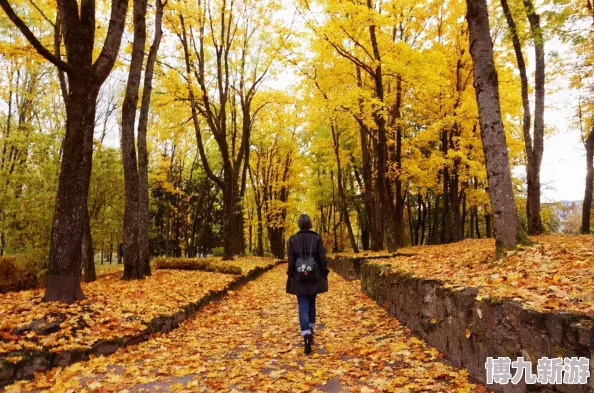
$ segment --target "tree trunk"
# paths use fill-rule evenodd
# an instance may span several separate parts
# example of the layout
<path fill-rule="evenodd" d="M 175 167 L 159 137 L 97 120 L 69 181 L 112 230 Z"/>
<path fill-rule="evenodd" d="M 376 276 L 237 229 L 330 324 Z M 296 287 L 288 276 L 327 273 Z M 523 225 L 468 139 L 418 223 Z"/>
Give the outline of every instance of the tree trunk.
<path fill-rule="evenodd" d="M 236 192 L 234 196 L 234 238 L 235 236 L 234 245 L 234 255 L 241 256 L 245 256 L 245 247 L 244 226 L 244 222 L 242 198 L 239 192 Z"/>
<path fill-rule="evenodd" d="M 373 115 L 374 121 L 377 126 L 376 156 L 377 160 L 376 186 L 377 186 L 380 199 L 380 205 L 386 218 L 384 222 L 388 252 L 394 252 L 398 249 L 396 228 L 395 226 L 396 214 L 387 172 L 387 146 L 386 123 L 384 116 L 384 111 L 385 107 L 379 107 L 374 110 Z M 382 72 L 382 61 L 379 49 L 378 41 L 376 35 L 376 27 L 374 23 L 369 26 L 369 34 L 374 56 L 375 64 L 372 77 L 374 81 L 375 94 L 380 102 L 384 104 L 384 90 Z M 374 9 L 371 0 L 367 0 L 367 5 L 370 10 Z"/>
<path fill-rule="evenodd" d="M 432 233 L 433 229 L 432 224 L 432 215 L 431 200 L 429 192 L 427 194 L 427 207 L 428 225 L 427 239 L 428 239 L 427 243 L 431 245 Z"/>
<path fill-rule="evenodd" d="M 91 282 L 96 280 L 97 278 L 95 269 L 94 254 L 91 231 L 90 224 L 90 219 L 87 214 L 84 226 L 82 242 L 81 261 L 84 271 L 85 282 Z"/>
<path fill-rule="evenodd" d="M 461 158 L 456 155 L 450 178 L 450 186 L 449 186 L 452 216 L 453 223 L 452 224 L 451 237 L 450 241 L 456 242 L 464 239 L 464 227 L 466 211 L 465 200 L 466 202 L 465 187 L 460 187 L 460 168 Z M 454 107 L 454 112 L 456 115 L 461 104 L 462 88 L 462 60 L 459 56 L 456 66 L 456 101 Z M 455 121 L 449 136 L 448 147 L 458 153 L 460 152 L 459 139 L 461 131 L 458 121 Z"/>
<path fill-rule="evenodd" d="M 184 56 L 190 102 L 197 143 L 203 167 L 206 173 L 223 191 L 224 206 L 223 233 L 224 260 L 233 259 L 234 255 L 245 255 L 245 240 L 243 234 L 243 210 L 242 197 L 244 193 L 247 168 L 249 157 L 251 125 L 252 114 L 250 108 L 254 96 L 267 71 L 250 73 L 251 82 L 246 85 L 247 71 L 243 65 L 248 52 L 249 37 L 243 40 L 242 54 L 237 59 L 240 64 L 238 75 L 231 76 L 229 62 L 236 57 L 233 50 L 237 49 L 236 32 L 241 30 L 237 21 L 242 19 L 235 18 L 233 12 L 227 13 L 224 2 L 220 21 L 221 32 L 218 43 L 212 42 L 216 49 L 213 53 L 205 45 L 204 27 L 207 18 L 201 17 L 196 21 L 199 25 L 197 38 L 192 29 L 188 30 L 191 36 L 189 41 L 183 15 L 179 14 L 181 32 L 178 36 L 181 40 Z M 192 80 L 197 83 L 201 91 L 199 98 L 201 115 L 206 121 L 220 152 L 223 169 L 223 179 L 215 175 L 210 166 L 205 150 L 197 114 L 197 104 L 193 89 Z M 241 131 L 241 145 L 235 149 L 236 124 L 233 117 L 235 108 L 231 110 L 231 126 L 228 122 L 227 110 L 234 105 L 239 94 L 243 120 Z M 212 82 L 205 72 L 205 65 L 208 61 L 204 53 L 217 59 L 213 69 L 217 83 L 215 98 L 210 96 Z M 192 55 L 196 57 L 195 67 L 191 67 L 189 45 L 190 40 L 194 50 Z M 239 77 L 239 86 L 231 86 L 230 80 Z"/>
<path fill-rule="evenodd" d="M 253 208 L 251 205 L 248 214 L 249 229 L 248 232 L 248 250 L 250 254 L 252 254 L 253 248 Z"/>
<path fill-rule="evenodd" d="M 67 108 L 66 134 L 64 138 L 62 158 L 51 237 L 50 256 L 44 301 L 55 301 L 70 303 L 84 298 L 80 284 L 82 240 L 85 221 L 88 214 L 87 201 L 92 164 L 92 147 L 96 104 L 98 92 L 98 88 L 92 85 L 92 76 L 83 73 L 69 77 L 69 96 Z"/>
<path fill-rule="evenodd" d="M 144 266 L 143 271 L 143 275 L 151 275 L 150 263 L 149 240 L 149 200 L 148 177 L 148 159 L 147 140 L 148 117 L 150 106 L 154 68 L 162 36 L 162 28 L 163 4 L 161 0 L 156 0 L 155 32 L 153 42 L 150 48 L 145 69 L 143 89 L 139 118 L 137 143 L 138 147 L 139 201 L 139 235 L 138 239 L 139 247 L 139 257 L 140 263 Z"/>
<path fill-rule="evenodd" d="M 123 159 L 125 187 L 125 206 L 123 235 L 124 233 L 124 273 L 122 279 L 127 280 L 143 278 L 144 265 L 140 258 L 139 238 L 140 222 L 139 193 L 139 176 L 135 142 L 135 128 L 136 112 L 146 39 L 146 18 L 147 0 L 134 0 L 133 12 L 134 30 L 134 39 L 130 66 L 124 101 L 122 109 L 121 144 Z"/>
<path fill-rule="evenodd" d="M 325 221 L 324 207 L 322 203 L 319 204 L 320 215 L 321 219 L 320 220 L 320 230 L 319 232 L 323 234 L 326 233 L 325 227 L 326 227 L 325 223 L 326 219 Z"/>
<path fill-rule="evenodd" d="M 333 252 L 339 252 L 337 234 L 336 213 L 335 209 L 336 205 L 335 196 L 335 188 L 333 170 L 331 170 L 330 175 L 331 173 L 332 191 L 332 213 L 333 231 L 334 243 Z"/>
<path fill-rule="evenodd" d="M 118 264 L 122 264 L 123 262 L 123 258 L 124 254 L 123 249 L 123 245 L 121 242 L 118 246 L 117 255 L 117 262 Z"/>
<path fill-rule="evenodd" d="M 477 238 L 481 238 L 479 223 L 478 207 L 476 207 L 474 208 L 475 220 L 476 234 Z"/>
<path fill-rule="evenodd" d="M 277 258 L 280 259 L 284 259 L 284 252 L 285 248 L 284 243 L 284 228 L 268 227 L 268 231 L 267 229 L 271 249 L 271 253 Z"/>
<path fill-rule="evenodd" d="M 436 195 L 433 213 L 432 234 L 429 240 L 430 244 L 439 244 L 440 235 L 439 232 L 439 227 L 438 223 L 439 223 L 440 210 L 444 210 L 440 208 L 440 199 L 444 199 L 442 195 Z"/>
<path fill-rule="evenodd" d="M 366 214 L 367 226 L 371 242 L 370 247 L 372 251 L 378 251 L 382 249 L 381 230 L 377 217 L 373 180 L 373 164 L 368 139 L 368 129 L 361 124 L 359 128 L 362 160 L 363 195 Z M 361 77 L 361 71 L 359 67 L 356 67 L 357 83 L 359 88 L 363 88 L 363 83 Z M 359 98 L 359 105 L 362 112 L 363 110 L 363 98 Z M 364 242 L 364 250 L 367 249 Z"/>
<path fill-rule="evenodd" d="M 525 1 L 525 6 L 534 36 L 536 60 L 535 89 L 534 146 L 530 135 L 531 121 L 531 114 L 529 98 L 529 88 L 525 61 L 522 51 L 521 42 L 517 32 L 517 28 L 510 9 L 507 0 L 500 0 L 509 27 L 521 81 L 521 93 L 523 108 L 523 133 L 526 153 L 527 191 L 527 202 L 526 209 L 529 234 L 535 235 L 543 232 L 540 214 L 540 166 L 542 161 L 544 128 L 544 45 L 540 27 L 539 17 L 535 14 L 529 1 Z"/>
<path fill-rule="evenodd" d="M 263 232 L 263 224 L 262 219 L 263 221 L 262 212 L 262 208 L 261 204 L 258 204 L 256 208 L 257 214 L 257 222 L 258 220 L 257 229 L 257 255 L 263 257 L 264 255 Z"/>
<path fill-rule="evenodd" d="M 358 247 L 351 223 L 347 205 L 346 195 L 344 187 L 341 162 L 340 157 L 340 142 L 339 138 L 340 136 L 339 132 L 335 126 L 331 124 L 334 146 L 334 150 L 337 166 L 337 177 L 339 196 L 340 200 L 339 202 L 345 224 L 346 225 L 352 249 L 355 254 L 359 252 Z"/>
<path fill-rule="evenodd" d="M 458 224 L 457 228 L 457 236 L 455 241 L 460 241 L 464 239 L 464 229 L 466 218 L 467 213 L 466 200 L 466 195 L 464 191 L 464 186 L 458 194 L 458 201 L 456 204 L 456 211 L 458 214 L 454 216 L 455 222 L 459 223 Z M 457 184 L 459 179 L 456 179 L 456 189 L 458 188 Z M 462 199 L 462 202 L 460 203 L 459 199 Z M 460 215 L 460 207 L 462 212 Z M 459 206 L 461 203 L 461 207 Z"/>
<path fill-rule="evenodd" d="M 223 178 L 224 182 L 223 195 L 223 245 L 224 251 L 223 260 L 234 260 L 234 256 L 242 254 L 241 245 L 242 241 L 238 241 L 238 237 L 243 235 L 243 233 L 237 233 L 237 205 L 239 197 L 239 190 L 234 178 L 233 169 L 228 159 L 224 159 L 225 163 L 223 169 Z"/>
<path fill-rule="evenodd" d="M 402 127 L 400 123 L 401 116 L 402 94 L 402 79 L 398 75 L 396 85 L 396 97 L 394 109 L 394 120 L 396 123 L 395 148 L 395 161 L 398 172 L 398 174 L 395 180 L 395 194 L 394 198 L 395 202 L 395 215 L 390 218 L 394 220 L 395 236 L 395 242 L 398 247 L 404 247 L 404 200 L 405 196 L 402 195 L 402 182 L 400 178 L 400 172 L 402 168 Z M 391 193 L 387 194 L 390 198 Z M 389 181 L 387 181 L 388 185 L 389 188 Z"/>
<path fill-rule="evenodd" d="M 590 234 L 590 222 L 592 203 L 594 176 L 593 164 L 594 154 L 594 126 L 590 132 L 586 140 L 586 160 L 587 172 L 584 197 L 582 211 L 582 217 L 581 234 Z"/>
<path fill-rule="evenodd" d="M 243 202 L 245 198 L 245 194 L 247 181 L 247 175 L 249 164 L 249 154 L 250 150 L 249 143 L 251 132 L 251 120 L 250 107 L 248 106 L 244 108 L 243 114 L 247 119 L 243 120 L 242 132 L 246 135 L 248 147 L 244 150 L 243 167 L 241 174 L 241 180 L 239 198 L 236 203 L 237 217 L 237 224 L 238 230 L 241 235 L 239 238 L 240 241 L 241 253 L 240 255 L 245 256 L 246 244 L 244 233 L 245 226 L 244 207 Z"/>
<path fill-rule="evenodd" d="M 501 114 L 498 87 L 498 79 L 493 57 L 493 45 L 490 34 L 487 4 L 485 0 L 467 0 L 467 18 L 469 27 L 470 45 L 470 51 L 473 62 L 476 95 L 479 109 L 480 126 L 488 177 L 490 198 L 495 220 L 495 235 L 497 246 L 506 248 L 513 247 L 519 242 L 519 231 L 517 210 L 514 199 L 512 181 L 505 136 Z"/>
<path fill-rule="evenodd" d="M 487 211 L 486 207 L 484 208 L 485 212 L 485 220 L 486 236 L 487 238 L 491 238 L 492 236 L 492 227 L 491 220 L 492 214 Z"/>
<path fill-rule="evenodd" d="M 423 208 L 422 197 L 419 189 L 417 196 L 417 206 L 418 204 L 417 213 L 417 218 L 415 226 L 415 240 L 414 244 L 419 246 L 419 231 L 421 227 L 422 219 L 422 215 L 424 215 L 424 210 Z"/>
<path fill-rule="evenodd" d="M 534 139 L 534 145 L 532 146 L 532 159 L 527 168 L 527 190 L 528 230 L 529 234 L 534 235 L 540 234 L 544 231 L 540 215 L 540 175 L 542 159 L 544 148 L 544 121 L 545 99 L 545 63 L 544 36 L 540 24 L 540 16 L 536 14 L 534 6 L 531 0 L 524 0 L 524 4 L 529 22 L 533 38 L 535 51 L 535 86 Z"/>
<path fill-rule="evenodd" d="M 422 200 L 422 196 L 421 198 L 422 210 L 423 212 L 422 217 L 421 236 L 420 242 L 419 245 L 424 245 L 425 241 L 426 220 L 427 213 L 427 209 L 425 204 Z M 427 197 L 428 201 L 429 203 L 429 199 Z"/>
<path fill-rule="evenodd" d="M 471 208 L 470 213 L 468 229 L 467 233 L 467 237 L 470 238 L 474 238 L 474 212 L 473 208 Z"/>
<path fill-rule="evenodd" d="M 443 209 L 441 221 L 441 229 L 440 240 L 442 244 L 444 244 L 452 242 L 452 228 L 450 208 L 450 200 L 451 194 L 449 190 L 450 184 L 449 168 L 446 162 L 443 169 Z M 448 142 L 447 131 L 443 130 L 441 133 L 441 138 L 442 152 L 444 159 L 447 157 L 449 147 Z"/>
<path fill-rule="evenodd" d="M 410 203 L 411 198 L 409 193 L 406 198 L 406 202 L 408 219 L 409 229 L 410 245 L 413 246 L 415 245 L 414 236 L 413 223 L 411 203 L 411 201 Z"/>
<path fill-rule="evenodd" d="M 339 193 L 340 193 L 342 213 L 349 237 L 352 250 L 353 248 L 353 253 L 357 254 L 359 251 L 357 243 L 351 223 L 346 201 L 346 197 L 342 183 L 341 169 L 339 166 L 338 171 Z"/>
<path fill-rule="evenodd" d="M 375 186 L 374 188 L 373 171 L 373 163 L 371 159 L 371 153 L 367 141 L 366 131 L 362 129 L 361 131 L 361 136 L 363 163 L 364 197 L 365 207 L 368 217 L 370 236 L 370 247 L 372 251 L 380 251 L 383 247 L 383 233 L 382 235 L 380 216 L 381 210 L 379 200 L 379 192 Z"/>
<path fill-rule="evenodd" d="M 368 227 L 363 226 L 367 223 L 360 221 L 361 229 L 360 233 L 361 243 L 363 250 L 366 251 L 370 249 L 370 233 Z"/>
<path fill-rule="evenodd" d="M 71 303 L 84 297 L 80 285 L 80 270 L 82 236 L 85 217 L 88 213 L 87 202 L 92 163 L 93 137 L 97 96 L 100 88 L 112 69 L 118 53 L 125 24 L 125 17 L 128 4 L 127 0 L 112 0 L 109 24 L 102 49 L 94 63 L 93 54 L 96 27 L 95 6 L 94 2 L 83 2 L 80 9 L 63 0 L 57 1 L 58 25 L 54 31 L 62 30 L 67 54 L 67 62 L 62 61 L 59 51 L 53 54 L 44 47 L 27 25 L 14 11 L 8 0 L 0 0 L 0 6 L 12 22 L 41 56 L 68 74 L 69 89 L 66 104 L 66 131 L 62 147 L 62 159 L 52 228 L 50 252 L 44 301 L 56 301 Z M 60 47 L 61 34 L 57 34 L 58 39 L 54 41 L 54 47 Z"/>

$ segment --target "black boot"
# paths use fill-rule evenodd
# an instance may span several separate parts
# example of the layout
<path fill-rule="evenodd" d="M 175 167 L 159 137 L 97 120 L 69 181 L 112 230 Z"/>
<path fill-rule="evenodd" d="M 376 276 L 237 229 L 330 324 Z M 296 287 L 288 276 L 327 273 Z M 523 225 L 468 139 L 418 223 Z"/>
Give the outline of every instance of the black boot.
<path fill-rule="evenodd" d="M 307 356 L 308 355 L 312 352 L 312 336 L 311 334 L 308 334 L 304 335 L 304 352 Z"/>

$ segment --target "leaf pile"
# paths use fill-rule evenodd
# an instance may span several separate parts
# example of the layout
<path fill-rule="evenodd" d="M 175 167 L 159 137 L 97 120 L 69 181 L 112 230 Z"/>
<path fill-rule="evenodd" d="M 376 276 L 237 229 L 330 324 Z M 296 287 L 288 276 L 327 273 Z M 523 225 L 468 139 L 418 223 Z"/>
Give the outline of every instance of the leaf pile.
<path fill-rule="evenodd" d="M 559 309 L 594 314 L 594 236 L 584 235 L 546 235 L 534 237 L 535 244 L 521 247 L 515 251 L 510 251 L 498 260 L 495 254 L 495 242 L 491 239 L 468 239 L 461 242 L 446 245 L 413 247 L 401 250 L 413 252 L 417 255 L 370 261 L 370 263 L 391 265 L 395 271 L 410 272 L 419 277 L 443 280 L 451 287 L 479 287 L 478 300 L 489 297 L 521 300 L 525 307 L 537 310 Z"/>
<path fill-rule="evenodd" d="M 353 253 L 352 251 L 348 252 L 343 252 L 328 254 L 328 258 L 336 257 L 359 258 L 383 258 L 381 257 L 388 258 L 394 256 L 394 253 L 391 253 L 386 250 L 375 251 L 371 251 L 367 250 L 368 251 L 361 251 L 358 253 Z"/>
<path fill-rule="evenodd" d="M 196 270 L 223 273 L 225 274 L 246 275 L 257 268 L 267 267 L 278 262 L 273 258 L 251 257 L 245 257 L 230 261 L 223 261 L 220 257 L 192 258 L 158 257 L 154 260 L 155 266 L 159 269 L 171 269 Z"/>
<path fill-rule="evenodd" d="M 212 291 L 224 289 L 237 276 L 197 271 L 156 270 L 153 275 L 144 279 L 132 281 L 121 281 L 119 275 L 106 275 L 91 283 L 83 285 L 83 290 L 88 299 L 69 305 L 56 302 L 42 304 L 43 289 L 7 293 L 0 296 L 0 355 L 13 351 L 47 349 L 56 352 L 67 349 L 86 348 L 101 339 L 108 339 L 136 334 L 146 328 L 145 324 L 160 315 L 169 315 L 178 311 L 181 306 L 197 301 Z M 38 326 L 54 326 L 53 332 L 39 332 Z"/>
<path fill-rule="evenodd" d="M 61 369 L 55 369 L 46 374 L 38 374 L 34 381 L 20 381 L 6 388 L 9 393 L 51 388 L 53 392 L 111 392 L 126 391 L 241 392 L 248 391 L 271 392 L 336 392 L 340 391 L 363 392 L 467 392 L 486 393 L 486 388 L 469 383 L 466 372 L 445 364 L 437 351 L 415 337 L 395 319 L 359 290 L 359 282 L 346 282 L 334 273 L 330 275 L 330 292 L 318 296 L 318 323 L 315 352 L 309 357 L 303 355 L 295 296 L 285 294 L 285 269 L 279 266 L 216 303 L 209 304 L 171 333 L 130 348 L 122 349 L 108 357 L 99 357 Z"/>

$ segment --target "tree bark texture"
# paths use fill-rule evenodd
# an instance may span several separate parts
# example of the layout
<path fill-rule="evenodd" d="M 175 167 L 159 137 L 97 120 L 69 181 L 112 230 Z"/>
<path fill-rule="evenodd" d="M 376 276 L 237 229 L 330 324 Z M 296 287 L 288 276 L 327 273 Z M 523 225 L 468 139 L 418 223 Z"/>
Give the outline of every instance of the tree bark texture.
<path fill-rule="evenodd" d="M 523 107 L 523 120 L 522 124 L 526 155 L 527 191 L 527 201 L 526 210 L 529 234 L 534 235 L 542 233 L 543 229 L 540 214 L 540 170 L 543 152 L 544 128 L 544 83 L 545 79 L 544 66 L 544 44 L 540 27 L 539 16 L 535 14 L 529 1 L 525 1 L 526 10 L 534 37 L 536 61 L 535 84 L 535 108 L 534 131 L 534 142 L 530 132 L 531 126 L 531 112 L 529 98 L 529 88 L 526 67 L 520 39 L 518 35 L 516 24 L 508 4 L 507 0 L 501 0 L 502 8 L 509 28 L 518 68 L 520 74 L 522 103 Z"/>
<path fill-rule="evenodd" d="M 84 271 L 85 282 L 91 282 L 96 280 L 97 278 L 95 269 L 94 254 L 90 224 L 90 219 L 87 214 L 87 218 L 84 227 L 81 256 L 82 258 L 82 264 Z"/>
<path fill-rule="evenodd" d="M 140 258 L 139 239 L 140 220 L 139 197 L 139 178 L 137 157 L 135 145 L 135 129 L 136 111 L 139 95 L 139 91 L 146 40 L 146 18 L 147 0 L 134 0 L 133 12 L 134 32 L 134 37 L 131 60 L 122 111 L 121 144 L 124 170 L 125 192 L 125 205 L 123 234 L 124 252 L 124 271 L 122 279 L 127 280 L 138 279 L 143 277 L 144 266 Z"/>
<path fill-rule="evenodd" d="M 470 43 L 470 51 L 473 62 L 476 95 L 479 109 L 480 126 L 487 171 L 491 204 L 495 220 L 494 230 L 497 246 L 506 248 L 515 246 L 518 241 L 518 219 L 517 210 L 514 199 L 512 181 L 505 136 L 501 114 L 498 87 L 498 79 L 493 57 L 493 45 L 489 28 L 488 10 L 486 0 L 467 0 L 467 19 L 469 27 Z"/>
<path fill-rule="evenodd" d="M 590 224 L 592 203 L 594 176 L 593 160 L 594 158 L 594 129 L 593 127 L 586 140 L 586 159 L 587 173 L 585 185 L 585 192 L 582 209 L 582 215 L 581 234 L 590 234 Z"/>
<path fill-rule="evenodd" d="M 534 43 L 535 55 L 535 98 L 534 127 L 533 131 L 534 135 L 533 145 L 529 147 L 532 149 L 532 160 L 528 162 L 527 173 L 527 195 L 528 231 L 530 235 L 537 235 L 544 231 L 540 215 L 540 175 L 542 159 L 544 148 L 544 121 L 545 99 L 545 63 L 544 38 L 540 24 L 540 17 L 536 12 L 533 4 L 531 0 L 524 0 L 524 5 L 531 30 Z"/>
<path fill-rule="evenodd" d="M 350 243 L 354 253 L 359 253 L 357 242 L 353 230 L 350 218 L 347 204 L 346 195 L 344 188 L 342 169 L 340 157 L 340 132 L 336 125 L 331 125 L 331 127 L 334 145 L 334 150 L 337 166 L 337 177 L 339 196 L 340 200 L 339 202 L 345 224 L 348 232 Z"/>
<path fill-rule="evenodd" d="M 144 275 L 151 275 L 150 263 L 149 240 L 149 200 L 148 177 L 148 161 L 147 138 L 148 118 L 150 106 L 154 68 L 162 36 L 162 22 L 164 3 L 160 0 L 156 0 L 155 32 L 153 42 L 150 48 L 145 69 L 143 89 L 139 118 L 137 143 L 138 149 L 139 201 L 139 235 L 138 239 L 139 247 L 139 259 L 143 269 Z"/>

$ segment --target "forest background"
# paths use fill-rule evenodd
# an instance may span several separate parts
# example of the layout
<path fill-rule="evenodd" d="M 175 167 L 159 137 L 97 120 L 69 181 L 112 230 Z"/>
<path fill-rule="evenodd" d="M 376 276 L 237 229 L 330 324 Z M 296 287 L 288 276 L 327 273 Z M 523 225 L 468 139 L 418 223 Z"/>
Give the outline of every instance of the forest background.
<path fill-rule="evenodd" d="M 121 243 L 125 259 L 124 279 L 134 279 L 150 273 L 149 258 L 159 255 L 179 256 L 265 254 L 283 258 L 287 236 L 296 229 L 295 216 L 308 211 L 331 251 L 396 249 L 407 245 L 438 244 L 496 235 L 477 101 L 466 1 L 307 1 L 201 0 L 194 2 L 103 1 L 82 3 L 78 25 L 64 15 L 68 1 L 0 1 L 4 15 L 0 23 L 0 134 L 0 255 L 15 255 L 37 281 L 71 282 L 69 294 L 58 291 L 48 297 L 67 302 L 79 296 L 75 269 L 85 268 L 85 279 L 92 279 L 94 264 L 111 262 Z M 566 226 L 559 219 L 562 206 L 549 203 L 562 199 L 584 199 L 585 213 L 591 209 L 592 176 L 586 176 L 585 150 L 593 151 L 592 116 L 592 4 L 587 0 L 503 1 L 488 4 L 503 124 L 517 210 L 522 231 L 532 234 L 565 230 L 590 233 L 590 215 L 571 213 Z M 56 204 L 59 184 L 64 202 Z"/>

